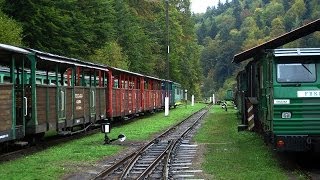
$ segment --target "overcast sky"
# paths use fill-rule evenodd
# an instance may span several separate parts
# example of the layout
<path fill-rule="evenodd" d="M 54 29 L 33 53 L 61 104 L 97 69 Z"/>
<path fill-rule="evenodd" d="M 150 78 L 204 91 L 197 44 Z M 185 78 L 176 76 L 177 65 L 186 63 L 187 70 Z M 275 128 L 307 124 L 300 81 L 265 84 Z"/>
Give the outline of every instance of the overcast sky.
<path fill-rule="evenodd" d="M 191 11 L 195 13 L 204 13 L 206 10 L 208 6 L 215 6 L 217 5 L 219 0 L 191 0 Z M 224 3 L 225 1 L 226 0 L 221 0 L 221 3 Z"/>

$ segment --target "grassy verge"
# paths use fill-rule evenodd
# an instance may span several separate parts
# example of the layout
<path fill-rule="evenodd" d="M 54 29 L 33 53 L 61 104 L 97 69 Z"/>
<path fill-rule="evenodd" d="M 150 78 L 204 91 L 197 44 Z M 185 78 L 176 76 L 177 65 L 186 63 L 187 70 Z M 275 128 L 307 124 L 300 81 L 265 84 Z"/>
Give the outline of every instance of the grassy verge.
<path fill-rule="evenodd" d="M 205 144 L 206 148 L 203 166 L 205 172 L 211 175 L 215 179 L 288 179 L 285 171 L 280 166 L 277 160 L 273 156 L 272 150 L 264 144 L 262 139 L 257 134 L 249 132 L 237 132 L 237 123 L 238 121 L 235 114 L 235 110 L 229 108 L 227 113 L 219 106 L 215 106 L 210 112 L 206 120 L 199 133 L 196 135 L 195 140 L 200 144 Z"/>
<path fill-rule="evenodd" d="M 120 145 L 103 145 L 104 135 L 99 133 L 65 144 L 59 145 L 36 154 L 13 161 L 0 164 L 0 175 L 1 179 L 59 179 L 66 173 L 74 172 L 76 170 L 76 166 L 82 166 L 82 164 L 94 163 L 98 160 L 115 154 L 126 148 Z M 187 108 L 184 106 L 171 110 L 169 117 L 164 117 L 164 113 L 161 112 L 149 117 L 120 127 L 114 127 L 108 137 L 113 138 L 117 137 L 119 133 L 124 133 L 127 137 L 127 141 L 137 141 L 150 139 L 154 134 L 164 130 L 182 120 L 194 112 L 205 106 L 202 104 L 197 104 L 193 107 L 189 106 Z"/>

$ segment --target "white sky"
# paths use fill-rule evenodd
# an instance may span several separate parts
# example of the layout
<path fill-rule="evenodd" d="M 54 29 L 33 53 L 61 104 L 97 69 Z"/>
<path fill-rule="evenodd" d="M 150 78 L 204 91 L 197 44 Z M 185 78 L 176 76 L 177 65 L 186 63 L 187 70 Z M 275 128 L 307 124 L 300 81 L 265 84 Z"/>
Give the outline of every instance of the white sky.
<path fill-rule="evenodd" d="M 191 0 L 191 11 L 195 13 L 204 13 L 209 5 L 211 8 L 212 6 L 216 6 L 217 5 L 219 0 Z M 221 0 L 221 3 L 225 3 L 225 0 Z"/>

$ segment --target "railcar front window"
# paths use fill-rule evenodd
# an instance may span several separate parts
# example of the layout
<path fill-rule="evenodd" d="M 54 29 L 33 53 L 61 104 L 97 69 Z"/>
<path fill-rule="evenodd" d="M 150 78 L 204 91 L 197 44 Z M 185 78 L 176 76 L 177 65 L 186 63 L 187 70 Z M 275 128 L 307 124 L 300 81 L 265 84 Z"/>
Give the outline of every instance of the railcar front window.
<path fill-rule="evenodd" d="M 316 71 L 315 64 L 307 64 L 295 63 L 293 64 L 277 64 L 277 81 L 280 82 L 315 82 L 316 80 Z"/>

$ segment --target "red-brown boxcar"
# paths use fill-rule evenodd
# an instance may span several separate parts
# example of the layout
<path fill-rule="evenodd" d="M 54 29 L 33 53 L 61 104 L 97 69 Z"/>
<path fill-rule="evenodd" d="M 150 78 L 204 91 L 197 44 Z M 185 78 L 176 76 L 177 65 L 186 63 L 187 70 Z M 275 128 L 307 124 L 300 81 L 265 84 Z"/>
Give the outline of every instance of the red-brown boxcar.
<path fill-rule="evenodd" d="M 154 111 L 154 110 L 162 108 L 162 98 L 161 83 L 161 79 L 156 78 L 149 76 L 145 76 L 144 79 L 144 87 L 143 91 L 144 99 L 144 111 Z"/>
<path fill-rule="evenodd" d="M 142 97 L 143 85 L 144 81 L 143 79 L 143 75 L 120 69 L 116 68 L 110 68 L 108 75 L 107 108 L 107 116 L 109 119 L 116 118 L 121 118 L 127 116 L 133 115 L 139 113 L 143 111 L 143 104 Z"/>

